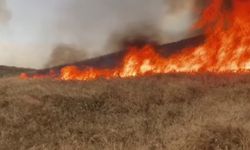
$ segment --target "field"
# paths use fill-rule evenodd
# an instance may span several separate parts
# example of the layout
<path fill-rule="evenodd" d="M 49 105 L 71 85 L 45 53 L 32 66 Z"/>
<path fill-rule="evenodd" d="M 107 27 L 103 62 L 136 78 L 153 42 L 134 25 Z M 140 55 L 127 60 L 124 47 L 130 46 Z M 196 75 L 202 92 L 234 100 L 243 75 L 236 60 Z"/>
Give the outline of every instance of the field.
<path fill-rule="evenodd" d="M 31 73 L 37 71 L 33 69 L 23 68 L 11 67 L 5 66 L 1 66 L 0 64 L 0 78 L 5 77 L 17 76 L 21 73 L 25 72 L 26 73 Z"/>
<path fill-rule="evenodd" d="M 0 79 L 0 150 L 42 150 L 98 150 L 102 149 L 111 150 L 226 150 L 246 150 L 250 149 L 250 79 L 249 75 L 225 75 L 221 76 L 211 75 L 176 75 L 160 75 L 152 77 L 147 77 L 131 79 L 102 80 L 85 82 L 67 81 L 59 81 L 47 79 L 39 80 L 21 80 L 16 77 L 6 77 Z"/>

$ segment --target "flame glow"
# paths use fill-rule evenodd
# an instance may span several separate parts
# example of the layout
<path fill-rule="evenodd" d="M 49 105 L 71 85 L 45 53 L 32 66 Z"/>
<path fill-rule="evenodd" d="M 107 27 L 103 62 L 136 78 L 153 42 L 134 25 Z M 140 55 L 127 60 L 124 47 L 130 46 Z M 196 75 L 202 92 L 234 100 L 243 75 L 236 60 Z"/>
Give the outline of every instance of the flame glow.
<path fill-rule="evenodd" d="M 250 72 L 250 0 L 211 0 L 210 5 L 205 9 L 201 18 L 198 22 L 196 27 L 205 29 L 206 40 L 203 45 L 193 48 L 184 49 L 180 52 L 166 58 L 157 53 L 155 47 L 149 44 L 141 48 L 135 47 L 130 47 L 121 62 L 117 67 L 110 69 L 102 69 L 90 68 L 82 70 L 76 66 L 68 66 L 61 69 L 60 75 L 56 77 L 62 80 L 93 80 L 99 78 L 103 78 L 107 79 L 114 78 L 122 78 L 140 76 L 157 74 L 162 73 L 182 72 L 186 73 L 195 72 L 202 72 L 223 73 L 228 72 L 232 73 L 239 72 Z M 230 3 L 230 5 L 226 7 L 226 3 Z M 21 76 L 26 78 L 25 73 Z M 40 76 L 36 74 L 35 78 Z"/>

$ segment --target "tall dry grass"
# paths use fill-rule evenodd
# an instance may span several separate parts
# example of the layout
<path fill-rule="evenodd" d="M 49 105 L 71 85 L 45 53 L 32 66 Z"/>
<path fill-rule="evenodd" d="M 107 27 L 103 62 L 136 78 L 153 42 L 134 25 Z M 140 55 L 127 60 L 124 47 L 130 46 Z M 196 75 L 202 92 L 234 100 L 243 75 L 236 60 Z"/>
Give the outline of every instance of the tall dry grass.
<path fill-rule="evenodd" d="M 87 82 L 44 80 L 20 80 L 16 78 L 4 78 L 0 79 L 0 149 L 8 150 L 41 150 L 39 149 L 55 150 L 59 149 L 66 150 L 84 149 L 85 150 L 97 150 L 101 149 L 114 150 L 204 150 L 250 150 L 250 78 L 246 75 L 238 76 L 234 75 L 226 76 L 202 75 L 190 76 L 192 75 L 160 75 L 153 77 L 146 77 L 138 79 L 129 79 L 123 80 L 119 79 L 110 81 L 102 80 Z"/>

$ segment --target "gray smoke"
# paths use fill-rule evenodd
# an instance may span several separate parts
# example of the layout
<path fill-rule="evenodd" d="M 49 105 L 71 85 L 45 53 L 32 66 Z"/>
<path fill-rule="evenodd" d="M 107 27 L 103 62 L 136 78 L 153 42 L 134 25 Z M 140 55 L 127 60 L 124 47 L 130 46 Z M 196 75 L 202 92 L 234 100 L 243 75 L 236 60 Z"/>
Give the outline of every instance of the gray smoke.
<path fill-rule="evenodd" d="M 121 30 L 116 31 L 111 34 L 107 42 L 107 44 L 105 50 L 108 52 L 118 51 L 126 49 L 127 46 L 136 45 L 141 46 L 139 45 L 143 45 L 147 43 L 155 43 L 157 44 L 160 40 L 161 42 L 162 36 L 160 33 L 161 33 L 159 28 L 158 28 L 154 25 L 148 23 L 142 22 L 136 25 L 132 26 L 129 27 L 131 28 L 125 28 Z"/>
<path fill-rule="evenodd" d="M 118 30 L 113 32 L 110 36 L 107 42 L 106 49 L 111 51 L 120 50 L 124 49 L 127 45 L 140 43 L 141 44 L 150 42 L 157 43 L 165 43 L 174 41 L 179 40 L 192 35 L 197 34 L 196 31 L 189 30 L 189 29 L 199 15 L 194 13 L 195 11 L 199 13 L 204 3 L 198 0 L 165 0 L 162 8 L 159 5 L 158 9 L 165 9 L 164 10 L 166 11 L 162 14 L 156 14 L 158 21 L 154 18 L 150 18 L 150 19 L 143 22 L 137 21 L 133 24 L 129 24 L 126 26 Z M 138 18 L 148 17 L 146 16 L 138 16 Z"/>
<path fill-rule="evenodd" d="M 122 49 L 125 43 L 131 43 L 128 41 L 139 40 L 143 38 L 161 43 L 176 41 L 189 36 L 191 32 L 189 30 L 195 21 L 194 8 L 198 5 L 197 0 L 81 0 L 72 0 L 66 2 L 62 12 L 60 20 L 58 20 L 56 31 L 60 38 L 61 42 L 85 47 L 89 56 L 95 57 L 96 55 L 100 55 Z"/>
<path fill-rule="evenodd" d="M 83 60 L 86 58 L 86 54 L 85 54 L 84 50 L 80 50 L 74 47 L 68 45 L 62 44 L 61 44 L 54 48 L 54 49 L 47 64 L 44 66 L 49 68 L 52 67 L 67 64 L 73 63 L 78 61 Z"/>
<path fill-rule="evenodd" d="M 34 1 L 25 7 L 36 7 L 40 9 L 31 9 L 34 13 L 25 20 L 19 19 L 20 15 L 14 15 L 13 9 L 13 23 L 20 22 L 16 30 L 8 33 L 19 33 L 19 29 L 23 35 L 28 26 L 34 27 L 24 36 L 35 40 L 30 43 L 24 43 L 24 45 L 10 42 L 6 44 L 9 51 L 4 51 L 7 48 L 2 48 L 3 53 L 0 60 L 1 64 L 24 66 L 41 68 L 41 66 L 45 67 L 49 67 L 81 60 L 87 58 L 94 57 L 124 49 L 125 45 L 135 42 L 156 42 L 160 44 L 180 40 L 189 36 L 193 33 L 190 29 L 195 21 L 197 12 L 196 9 L 200 0 L 52 0 L 44 0 L 42 5 L 36 6 Z M 5 0 L 0 0 L 0 23 L 6 23 L 11 18 L 11 14 L 7 7 Z M 33 18 L 38 18 L 47 10 L 46 4 L 55 6 L 52 10 L 53 14 L 46 14 L 41 20 Z M 28 24 L 26 20 L 33 20 L 32 24 Z M 26 54 L 23 53 L 23 49 L 26 49 Z M 10 27 L 16 28 L 15 24 Z M 10 7 L 14 9 L 18 7 Z"/>

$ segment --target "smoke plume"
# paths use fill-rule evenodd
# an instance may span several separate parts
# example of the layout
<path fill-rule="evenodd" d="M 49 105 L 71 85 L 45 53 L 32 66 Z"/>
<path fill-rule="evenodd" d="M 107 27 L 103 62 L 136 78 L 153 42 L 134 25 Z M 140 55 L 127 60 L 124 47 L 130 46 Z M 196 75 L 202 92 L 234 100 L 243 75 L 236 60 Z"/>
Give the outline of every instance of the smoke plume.
<path fill-rule="evenodd" d="M 14 30 L 5 34 L 13 33 L 8 39 L 15 39 L 16 43 L 8 40 L 8 46 L 12 50 L 7 52 L 2 50 L 7 57 L 2 56 L 0 60 L 1 64 L 24 66 L 40 68 L 42 67 L 49 67 L 62 64 L 69 63 L 85 59 L 85 58 L 94 57 L 113 52 L 113 51 L 122 50 L 129 44 L 151 42 L 162 44 L 183 39 L 193 34 L 190 30 L 197 17 L 197 10 L 200 6 L 201 0 L 52 0 L 47 0 L 39 1 L 42 5 L 37 6 L 37 2 L 30 1 L 29 5 L 24 5 L 17 12 L 13 11 L 12 24 L 10 28 Z M 0 23 L 6 22 L 11 18 L 11 14 L 6 5 L 7 0 L 0 0 Z M 36 7 L 39 9 L 29 9 L 36 12 L 26 12 L 27 7 Z M 22 10 L 24 18 L 19 14 L 14 14 Z M 18 41 L 21 38 L 28 40 L 23 43 Z M 42 45 L 42 48 L 37 48 L 39 47 L 30 45 Z M 25 48 L 20 47 L 20 42 L 27 50 L 22 50 Z M 24 51 L 25 55 L 18 55 Z M 58 43 L 64 43 L 59 46 Z M 18 8 L 16 6 L 10 8 Z M 17 28 L 15 25 L 19 25 Z"/>
<path fill-rule="evenodd" d="M 198 4 L 197 0 L 141 0 L 128 0 L 124 1 L 110 0 L 96 0 L 86 1 L 72 0 L 67 2 L 61 14 L 63 17 L 58 21 L 57 32 L 62 40 L 61 42 L 69 43 L 80 46 L 83 46 L 87 48 L 87 53 L 93 57 L 114 51 L 123 49 L 125 44 L 134 41 L 142 41 L 140 40 L 149 41 L 156 41 L 159 43 L 164 43 L 179 40 L 190 35 L 190 28 L 193 24 L 195 20 L 194 9 Z"/>
<path fill-rule="evenodd" d="M 154 19 L 152 18 L 146 21 L 142 22 L 136 21 L 133 25 L 129 24 L 123 28 L 120 28 L 119 30 L 112 32 L 107 42 L 106 50 L 112 50 L 110 51 L 120 50 L 124 49 L 127 45 L 136 44 L 144 44 L 149 42 L 158 43 L 165 43 L 174 41 L 179 40 L 183 38 L 197 34 L 196 31 L 189 30 L 193 24 L 195 20 L 200 14 L 196 12 L 201 12 L 201 9 L 204 4 L 205 3 L 198 0 L 165 0 L 163 4 L 165 12 L 162 14 L 159 13 L 159 22 L 153 21 Z M 158 9 L 162 9 L 159 5 Z M 141 16 L 138 18 L 145 17 L 146 16 Z"/>
<path fill-rule="evenodd" d="M 134 26 L 129 27 L 131 28 L 125 28 L 122 30 L 117 31 L 112 33 L 109 38 L 107 42 L 106 50 L 111 52 L 116 51 L 124 50 L 127 46 L 136 45 L 138 46 L 143 45 L 147 43 L 158 43 L 162 38 L 159 30 L 156 26 L 145 23 L 141 23 Z"/>
<path fill-rule="evenodd" d="M 82 60 L 84 60 L 86 56 L 85 52 L 82 50 L 78 50 L 78 49 L 68 45 L 62 44 L 61 44 L 56 47 L 55 48 L 52 53 L 48 62 L 45 67 L 51 67 L 58 66 L 60 65 L 73 63 Z"/>

